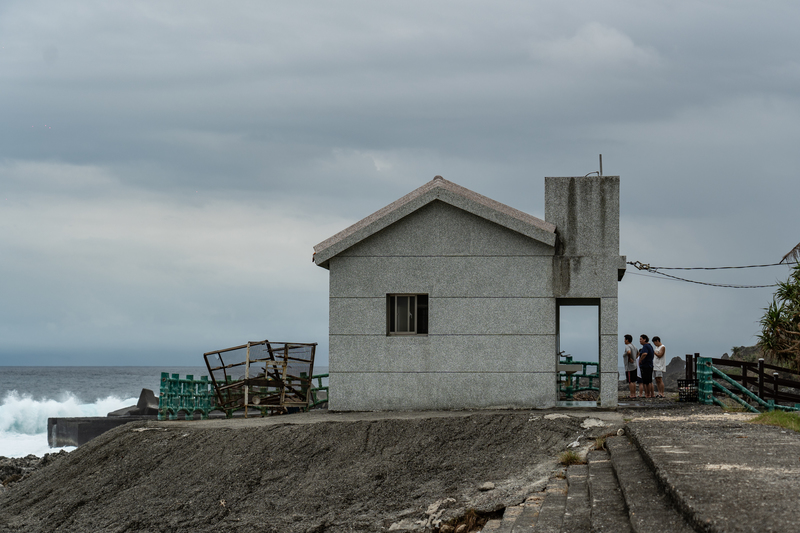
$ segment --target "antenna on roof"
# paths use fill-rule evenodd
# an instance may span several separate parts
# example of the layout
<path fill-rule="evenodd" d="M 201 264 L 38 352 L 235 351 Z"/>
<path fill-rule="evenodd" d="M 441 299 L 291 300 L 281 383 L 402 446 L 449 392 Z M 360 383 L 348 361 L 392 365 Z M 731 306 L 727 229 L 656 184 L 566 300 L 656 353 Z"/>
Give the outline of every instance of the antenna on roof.
<path fill-rule="evenodd" d="M 602 161 L 602 154 L 600 154 L 599 157 L 599 166 L 600 170 L 598 171 L 593 171 L 588 173 L 583 177 L 588 177 L 589 175 L 596 174 L 599 176 L 603 176 Z"/>

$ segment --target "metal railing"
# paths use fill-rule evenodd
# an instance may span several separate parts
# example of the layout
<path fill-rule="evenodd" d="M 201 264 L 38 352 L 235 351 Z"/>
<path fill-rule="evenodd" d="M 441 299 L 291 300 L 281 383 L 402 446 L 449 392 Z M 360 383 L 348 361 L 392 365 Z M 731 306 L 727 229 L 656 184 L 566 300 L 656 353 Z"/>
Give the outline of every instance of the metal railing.
<path fill-rule="evenodd" d="M 800 382 L 778 378 L 778 372 L 773 372 L 771 376 L 765 371 L 765 367 L 791 372 L 792 370 L 765 364 L 763 359 L 759 360 L 758 364 L 724 359 L 706 358 L 694 353 L 695 357 L 687 354 L 687 380 L 694 374 L 698 384 L 698 402 L 708 405 L 715 404 L 726 407 L 714 394 L 715 389 L 727 395 L 746 409 L 756 413 L 761 412 L 758 407 L 768 411 L 780 410 L 789 411 L 800 411 L 800 403 L 795 403 L 794 406 L 780 405 L 779 401 L 791 401 L 800 398 L 795 394 L 780 390 L 779 385 L 800 389 Z M 743 369 L 741 375 L 730 375 L 717 368 L 717 364 Z M 747 385 L 752 385 L 758 392 L 751 391 Z M 772 387 L 764 386 L 771 381 Z M 748 378 L 748 370 L 752 376 Z"/>
<path fill-rule="evenodd" d="M 310 390 L 310 401 L 309 408 L 314 408 L 328 403 L 328 395 L 329 387 L 322 384 L 322 380 L 330 377 L 328 373 L 312 376 L 312 387 Z M 315 388 L 313 381 L 317 380 Z M 324 391 L 324 398 L 320 393 Z"/>
<path fill-rule="evenodd" d="M 574 361 L 571 355 L 559 352 L 559 366 L 564 365 L 580 365 L 582 368 L 581 372 L 572 372 L 561 370 L 557 373 L 558 386 L 559 393 L 564 393 L 566 400 L 572 400 L 575 393 L 586 391 L 595 391 L 599 392 L 599 387 L 595 386 L 595 382 L 599 383 L 600 378 L 598 362 L 583 361 Z M 595 366 L 596 372 L 588 372 L 586 368 L 590 366 Z M 589 381 L 585 385 L 581 385 L 581 379 Z"/>
<path fill-rule="evenodd" d="M 161 376 L 159 397 L 158 420 L 177 420 L 182 411 L 186 418 L 193 418 L 195 413 L 199 412 L 201 419 L 207 419 L 211 411 L 217 409 L 214 392 L 207 376 L 202 376 L 196 381 L 193 375 L 187 375 L 182 380 L 178 374 L 170 374 L 162 371 Z"/>
<path fill-rule="evenodd" d="M 170 374 L 163 371 L 161 378 L 159 397 L 158 420 L 177 420 L 182 412 L 186 419 L 192 419 L 196 413 L 200 413 L 200 418 L 204 420 L 209 418 L 209 414 L 216 410 L 221 412 L 229 417 L 233 414 L 218 406 L 215 393 L 207 376 L 202 376 L 195 380 L 193 375 L 187 375 L 181 379 L 179 374 Z M 322 380 L 329 377 L 328 373 L 313 376 L 311 380 L 312 384 L 309 394 L 311 400 L 308 406 L 302 409 L 305 410 L 321 406 L 327 403 L 328 386 L 322 386 Z M 320 393 L 325 392 L 324 396 Z"/>

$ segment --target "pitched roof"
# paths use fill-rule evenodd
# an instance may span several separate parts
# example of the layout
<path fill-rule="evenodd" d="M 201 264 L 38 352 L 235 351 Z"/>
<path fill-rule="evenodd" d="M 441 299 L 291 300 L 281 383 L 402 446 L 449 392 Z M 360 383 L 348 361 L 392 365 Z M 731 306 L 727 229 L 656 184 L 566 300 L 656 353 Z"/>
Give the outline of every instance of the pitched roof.
<path fill-rule="evenodd" d="M 314 247 L 314 260 L 317 265 L 327 267 L 329 259 L 435 200 L 439 200 L 514 231 L 551 246 L 556 245 L 555 225 L 464 188 L 437 175 L 433 180 L 324 241 Z"/>

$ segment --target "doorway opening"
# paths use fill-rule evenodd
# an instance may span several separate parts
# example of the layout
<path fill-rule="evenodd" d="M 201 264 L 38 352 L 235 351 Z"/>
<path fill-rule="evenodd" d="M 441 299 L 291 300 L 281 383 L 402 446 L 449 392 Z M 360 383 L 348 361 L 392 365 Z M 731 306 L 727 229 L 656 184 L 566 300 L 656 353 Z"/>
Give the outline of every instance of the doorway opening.
<path fill-rule="evenodd" d="M 595 298 L 589 299 L 557 299 L 556 316 L 557 397 L 558 401 L 578 405 L 583 403 L 594 404 L 599 400 L 600 380 L 600 300 Z"/>

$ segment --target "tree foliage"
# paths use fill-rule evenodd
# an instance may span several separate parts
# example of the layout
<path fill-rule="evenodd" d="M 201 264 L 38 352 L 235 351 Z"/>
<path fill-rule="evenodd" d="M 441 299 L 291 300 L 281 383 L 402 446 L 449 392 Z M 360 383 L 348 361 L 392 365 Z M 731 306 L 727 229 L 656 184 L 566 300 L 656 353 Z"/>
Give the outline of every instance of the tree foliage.
<path fill-rule="evenodd" d="M 767 308 L 760 322 L 762 332 L 758 337 L 760 346 L 769 354 L 773 356 L 778 360 L 800 371 L 800 264 L 794 266 L 786 282 L 780 282 L 773 296 L 773 300 Z"/>

